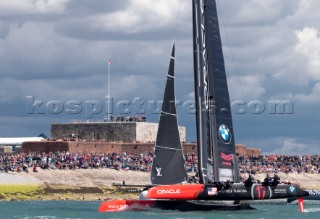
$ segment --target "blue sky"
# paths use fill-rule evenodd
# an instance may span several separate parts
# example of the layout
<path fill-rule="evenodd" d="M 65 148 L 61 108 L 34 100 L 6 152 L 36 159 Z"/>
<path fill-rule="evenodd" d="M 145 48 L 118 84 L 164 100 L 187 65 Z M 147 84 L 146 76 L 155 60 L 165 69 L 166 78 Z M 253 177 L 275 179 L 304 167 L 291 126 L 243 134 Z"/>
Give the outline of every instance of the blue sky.
<path fill-rule="evenodd" d="M 158 122 L 157 108 L 152 104 L 162 99 L 172 42 L 174 36 L 176 40 L 176 97 L 182 104 L 178 106 L 179 124 L 187 127 L 188 142 L 195 140 L 195 119 L 188 106 L 189 101 L 193 101 L 192 25 L 191 0 L 164 0 L 160 1 L 144 0 L 101 1 L 97 0 L 0 0 L 0 70 L 1 74 L 0 99 L 0 137 L 27 136 L 35 136 L 41 133 L 50 134 L 50 124 L 77 120 L 102 120 L 106 114 L 107 76 L 108 68 L 106 60 L 111 57 L 113 63 L 110 67 L 111 81 L 111 94 L 114 99 L 114 113 L 128 112 L 133 115 L 144 111 L 151 122 Z M 234 126 L 236 142 L 251 147 L 260 147 L 264 153 L 293 154 L 319 154 L 320 104 L 320 16 L 318 12 L 320 2 L 316 0 L 248 0 L 244 1 L 232 0 L 218 0 L 218 9 L 226 63 L 229 87 L 233 109 Z M 283 113 L 269 111 L 275 102 L 290 104 Z M 239 112 L 239 103 L 245 103 L 241 106 L 245 113 Z"/>

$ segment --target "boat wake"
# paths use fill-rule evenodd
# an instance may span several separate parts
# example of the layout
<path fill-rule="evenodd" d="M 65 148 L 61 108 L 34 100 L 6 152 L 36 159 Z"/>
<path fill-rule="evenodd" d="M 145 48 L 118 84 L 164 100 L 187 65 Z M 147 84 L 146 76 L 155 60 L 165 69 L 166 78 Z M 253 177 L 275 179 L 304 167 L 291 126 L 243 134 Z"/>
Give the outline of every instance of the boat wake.
<path fill-rule="evenodd" d="M 305 214 L 306 213 L 311 212 L 320 212 L 320 208 L 307 208 L 309 209 L 304 209 Z"/>

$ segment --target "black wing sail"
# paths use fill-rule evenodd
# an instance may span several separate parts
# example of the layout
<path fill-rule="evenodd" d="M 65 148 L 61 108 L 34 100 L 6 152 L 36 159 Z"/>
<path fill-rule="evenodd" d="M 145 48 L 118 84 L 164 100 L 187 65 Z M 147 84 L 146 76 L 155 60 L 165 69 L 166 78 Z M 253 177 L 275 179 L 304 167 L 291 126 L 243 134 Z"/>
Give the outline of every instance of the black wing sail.
<path fill-rule="evenodd" d="M 199 161 L 203 169 L 207 169 L 207 172 L 199 169 L 200 175 L 200 179 L 205 183 L 212 181 L 222 181 L 231 180 L 235 182 L 239 182 L 238 166 L 234 165 L 235 147 L 232 120 L 230 102 L 226 75 L 220 34 L 219 25 L 215 0 L 193 0 L 194 16 L 194 59 L 195 95 L 197 107 L 197 123 L 198 145 Z M 213 168 L 213 180 L 209 172 L 210 161 Z"/>
<path fill-rule="evenodd" d="M 164 95 L 157 136 L 151 173 L 151 184 L 159 184 L 163 185 L 180 183 L 186 181 L 186 173 L 184 163 L 184 158 L 181 145 L 176 112 L 175 98 L 174 77 L 175 49 L 175 44 L 173 44 L 167 79 Z"/>

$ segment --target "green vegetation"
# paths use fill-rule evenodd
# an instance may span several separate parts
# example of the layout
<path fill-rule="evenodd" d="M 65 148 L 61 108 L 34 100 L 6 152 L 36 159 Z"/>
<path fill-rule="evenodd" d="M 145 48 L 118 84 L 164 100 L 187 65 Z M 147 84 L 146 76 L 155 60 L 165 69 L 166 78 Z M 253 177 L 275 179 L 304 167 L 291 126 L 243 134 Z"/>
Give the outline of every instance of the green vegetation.
<path fill-rule="evenodd" d="M 38 185 L 34 185 L 12 184 L 0 184 L 0 195 L 1 195 L 5 193 L 31 193 L 37 191 L 37 190 L 39 187 Z"/>
<path fill-rule="evenodd" d="M 112 186 L 92 187 L 78 187 L 74 186 L 54 185 L 47 186 L 39 185 L 8 184 L 0 184 L 0 200 L 5 200 L 9 201 L 12 200 L 53 200 L 94 200 L 117 199 L 136 199 L 140 193 L 137 192 L 129 192 Z"/>
<path fill-rule="evenodd" d="M 34 196 L 36 194 L 37 194 L 40 187 L 37 185 L 33 185 L 15 184 L 1 184 L 0 187 L 0 200 L 27 200 Z"/>

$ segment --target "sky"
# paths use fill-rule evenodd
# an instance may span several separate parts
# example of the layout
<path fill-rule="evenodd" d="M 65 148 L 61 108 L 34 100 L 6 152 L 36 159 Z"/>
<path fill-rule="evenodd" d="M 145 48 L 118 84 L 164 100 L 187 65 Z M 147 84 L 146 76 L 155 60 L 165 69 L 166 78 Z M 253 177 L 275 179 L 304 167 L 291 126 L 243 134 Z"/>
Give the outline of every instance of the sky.
<path fill-rule="evenodd" d="M 196 141 L 195 116 L 192 106 L 194 99 L 192 43 L 192 23 L 191 0 L 123 0 L 119 1 L 103 0 L 0 0 L 0 137 L 36 136 L 42 133 L 50 136 L 51 124 L 75 121 L 101 121 L 107 115 L 108 75 L 110 75 L 110 94 L 112 98 L 112 111 L 114 115 L 147 116 L 149 122 L 158 122 L 161 103 L 168 67 L 172 43 L 174 38 L 176 43 L 176 94 L 179 125 L 187 127 L 187 141 Z M 319 11 L 320 1 L 316 0 L 218 0 L 218 13 L 232 107 L 235 139 L 237 144 L 261 148 L 263 154 L 319 154 L 320 106 L 320 17 Z M 108 65 L 107 59 L 112 59 L 112 64 Z"/>

